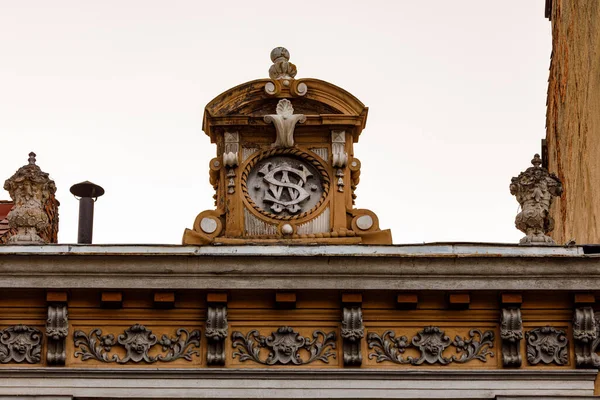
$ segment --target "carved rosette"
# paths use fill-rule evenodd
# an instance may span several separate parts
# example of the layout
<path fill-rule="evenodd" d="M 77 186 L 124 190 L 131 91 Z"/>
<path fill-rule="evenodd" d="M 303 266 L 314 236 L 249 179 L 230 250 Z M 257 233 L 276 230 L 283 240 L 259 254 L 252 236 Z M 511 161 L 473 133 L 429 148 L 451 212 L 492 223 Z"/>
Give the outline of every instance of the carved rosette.
<path fill-rule="evenodd" d="M 510 186 L 510 190 L 511 194 L 516 196 L 517 200 L 521 206 L 522 210 L 517 216 L 515 220 L 515 226 L 527 235 L 521 239 L 520 244 L 525 245 L 550 245 L 555 244 L 554 240 L 545 234 L 553 230 L 554 224 L 553 220 L 549 215 L 549 211 L 553 198 L 562 194 L 563 188 L 561 182 L 555 174 L 550 174 L 547 169 L 541 166 L 542 162 L 540 157 L 537 153 L 531 162 L 534 165 L 523 172 L 517 177 L 513 177 Z"/>
<path fill-rule="evenodd" d="M 506 367 L 520 367 L 522 363 L 522 358 L 520 352 L 520 343 L 523 338 L 523 332 L 521 312 L 519 308 L 502 308 L 501 327 L 500 335 L 502 340 L 502 355 L 503 365 Z"/>
<path fill-rule="evenodd" d="M 336 346 L 336 336 L 334 331 L 327 333 L 320 330 L 315 330 L 311 338 L 302 336 L 291 327 L 281 327 L 268 336 L 263 336 L 256 330 L 249 331 L 246 335 L 238 331 L 232 332 L 232 347 L 237 350 L 233 353 L 233 358 L 239 357 L 240 362 L 251 361 L 265 365 L 286 365 L 290 364 L 297 365 L 303 365 L 318 361 L 329 363 L 329 358 L 336 358 L 336 354 L 332 351 Z M 270 352 L 265 359 L 261 355 L 261 349 L 266 349 Z"/>
<path fill-rule="evenodd" d="M 37 243 L 47 242 L 42 237 L 50 224 L 45 208 L 47 203 L 54 195 L 56 188 L 54 181 L 49 178 L 49 174 L 42 171 L 36 164 L 35 153 L 31 152 L 29 156 L 29 163 L 21 168 L 11 177 L 4 182 L 4 189 L 8 191 L 15 204 L 14 208 L 10 212 L 7 217 L 9 226 L 15 233 L 10 236 L 8 243 L 18 244 Z"/>
<path fill-rule="evenodd" d="M 208 365 L 225 365 L 225 350 L 224 343 L 228 334 L 227 311 L 226 305 L 216 305 L 208 307 L 205 335 L 208 343 L 207 362 Z"/>
<path fill-rule="evenodd" d="M 24 325 L 16 325 L 0 330 L 0 363 L 28 363 L 32 364 L 41 362 L 42 338 L 42 332 L 35 328 Z"/>
<path fill-rule="evenodd" d="M 395 332 L 388 330 L 381 335 L 373 332 L 368 334 L 367 339 L 369 348 L 375 350 L 369 354 L 369 359 L 375 358 L 378 363 L 386 361 L 401 364 L 419 365 L 424 364 L 439 364 L 446 365 L 452 363 L 465 363 L 475 359 L 484 362 L 495 355 L 489 348 L 493 348 L 494 332 L 490 330 L 485 332 L 475 329 L 469 330 L 469 338 L 462 338 L 457 335 L 453 341 L 446 335 L 444 331 L 437 327 L 429 326 L 418 332 L 409 343 L 407 336 L 396 337 Z M 416 349 L 419 353 L 419 357 L 402 356 L 408 348 Z M 457 354 L 450 356 L 444 356 L 444 351 L 453 346 Z"/>
<path fill-rule="evenodd" d="M 361 306 L 356 306 L 352 307 L 343 307 L 343 316 L 341 334 L 343 341 L 343 355 L 344 365 L 354 366 L 362 364 L 361 343 L 362 339 L 364 336 L 364 328 Z"/>
<path fill-rule="evenodd" d="M 68 334 L 68 313 L 66 304 L 50 304 L 48 307 L 48 314 L 46 323 L 47 349 L 46 361 L 51 365 L 64 365 L 66 358 L 66 338 Z"/>
<path fill-rule="evenodd" d="M 529 364 L 536 365 L 541 363 L 548 364 L 566 365 L 568 362 L 568 340 L 564 331 L 556 329 L 547 325 L 546 327 L 536 328 L 526 332 L 527 348 L 527 357 Z"/>
<path fill-rule="evenodd" d="M 600 343 L 600 325 L 597 317 L 591 307 L 582 307 L 575 310 L 573 321 L 573 337 L 575 350 L 576 366 L 579 368 L 595 368 L 600 367 L 600 358 L 596 352 Z"/>
<path fill-rule="evenodd" d="M 199 356 L 200 338 L 200 330 L 189 331 L 182 328 L 177 329 L 174 338 L 163 334 L 160 340 L 148 329 L 143 325 L 135 324 L 120 334 L 116 341 L 114 334 L 103 335 L 101 329 L 97 328 L 92 329 L 88 334 L 80 330 L 74 332 L 75 357 L 81 357 L 82 361 L 95 360 L 109 363 L 114 362 L 120 364 L 145 362 L 149 363 L 174 361 L 180 359 L 191 361 L 194 355 Z M 114 346 L 120 346 L 126 351 L 125 357 L 121 357 L 117 354 L 109 354 Z M 149 354 L 150 350 L 156 345 L 161 346 L 163 353 L 154 356 Z"/>

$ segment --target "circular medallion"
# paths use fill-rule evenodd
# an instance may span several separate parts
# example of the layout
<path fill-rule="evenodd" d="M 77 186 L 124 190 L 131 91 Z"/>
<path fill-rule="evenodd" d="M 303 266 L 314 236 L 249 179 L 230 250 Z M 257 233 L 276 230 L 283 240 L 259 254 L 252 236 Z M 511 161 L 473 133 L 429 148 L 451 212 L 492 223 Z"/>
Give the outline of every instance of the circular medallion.
<path fill-rule="evenodd" d="M 304 217 L 320 206 L 326 197 L 329 187 L 329 179 L 323 167 L 316 158 L 296 149 L 269 150 L 256 157 L 246 166 L 242 179 L 244 192 L 249 203 L 262 214 L 275 219 L 294 219 Z"/>

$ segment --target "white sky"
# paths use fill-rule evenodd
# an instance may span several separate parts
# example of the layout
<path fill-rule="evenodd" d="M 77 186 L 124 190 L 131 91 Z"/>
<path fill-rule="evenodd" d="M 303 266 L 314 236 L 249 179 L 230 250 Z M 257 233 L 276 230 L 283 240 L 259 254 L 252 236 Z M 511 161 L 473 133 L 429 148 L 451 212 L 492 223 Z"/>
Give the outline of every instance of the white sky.
<path fill-rule="evenodd" d="M 511 177 L 528 167 L 545 134 L 545 106 L 551 47 L 550 22 L 544 18 L 544 0 L 332 1 L 110 1 L 0 1 L 0 184 L 27 161 L 29 151 L 36 151 L 39 166 L 55 180 L 61 204 L 59 242 L 76 243 L 78 203 L 69 192 L 70 185 L 87 179 L 104 187 L 107 194 L 96 203 L 94 243 L 181 243 L 182 234 L 200 211 L 213 208 L 212 189 L 208 182 L 208 162 L 217 152 L 200 128 L 205 104 L 222 92 L 245 81 L 268 77 L 271 48 L 285 45 L 298 69 L 297 78 L 311 77 L 329 81 L 351 92 L 370 108 L 367 125 L 354 152 L 363 164 L 356 207 L 372 209 L 379 217 L 381 228 L 391 228 L 395 244 L 440 241 L 516 242 L 524 235 L 513 227 L 518 204 L 508 189 Z M 0 199 L 9 199 L 8 193 L 0 189 Z"/>

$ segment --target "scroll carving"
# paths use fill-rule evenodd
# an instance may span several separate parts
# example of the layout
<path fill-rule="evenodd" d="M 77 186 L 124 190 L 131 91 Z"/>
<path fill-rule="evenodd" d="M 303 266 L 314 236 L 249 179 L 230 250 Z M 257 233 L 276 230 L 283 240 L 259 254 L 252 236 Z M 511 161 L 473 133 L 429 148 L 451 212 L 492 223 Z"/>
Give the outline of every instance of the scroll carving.
<path fill-rule="evenodd" d="M 304 114 L 293 114 L 294 110 L 290 101 L 286 99 L 283 99 L 278 102 L 276 109 L 276 114 L 265 115 L 263 120 L 267 123 L 273 123 L 275 127 L 277 136 L 275 141 L 272 146 L 278 148 L 278 147 L 289 148 L 294 146 L 294 131 L 297 123 L 303 123 L 307 120 Z"/>
<path fill-rule="evenodd" d="M 502 311 L 501 325 L 502 353 L 503 365 L 506 367 L 519 367 L 522 363 L 522 357 L 520 353 L 520 343 L 523 338 L 523 333 L 521 312 L 519 308 L 504 308 Z"/>
<path fill-rule="evenodd" d="M 256 330 L 251 330 L 245 335 L 238 331 L 232 332 L 232 347 L 237 350 L 233 353 L 233 358 L 239 357 L 240 361 L 252 361 L 265 365 L 288 365 L 286 364 L 301 365 L 309 364 L 315 361 L 329 362 L 330 357 L 336 358 L 334 351 L 336 338 L 335 332 L 326 333 L 320 330 L 315 330 L 311 338 L 302 336 L 291 327 L 281 327 L 267 337 L 263 336 Z M 260 353 L 263 348 L 270 352 L 264 360 Z M 308 353 L 308 358 L 303 359 L 301 351 Z"/>
<path fill-rule="evenodd" d="M 68 313 L 66 304 L 61 303 L 59 304 L 50 304 L 48 307 L 48 314 L 46 323 L 47 351 L 46 359 L 49 365 L 64 365 L 66 358 L 66 352 L 65 348 L 66 344 L 66 338 L 68 334 Z"/>
<path fill-rule="evenodd" d="M 160 340 L 148 329 L 144 325 L 136 324 L 126 330 L 115 339 L 115 334 L 103 335 L 102 330 L 98 328 L 92 329 L 88 334 L 79 330 L 74 332 L 75 350 L 75 357 L 81 356 L 83 361 L 92 359 L 102 362 L 124 364 L 130 362 L 137 363 L 141 362 L 152 363 L 159 361 L 168 362 L 180 359 L 191 361 L 194 355 L 199 356 L 200 336 L 200 330 L 189 331 L 182 328 L 177 329 L 175 337 L 163 335 Z M 121 346 L 127 352 L 123 358 L 116 354 L 109 354 L 114 346 Z M 153 356 L 148 353 L 157 344 L 161 346 L 164 353 Z"/>
<path fill-rule="evenodd" d="M 462 338 L 457 335 L 453 341 L 438 327 L 431 326 L 425 328 L 417 333 L 410 342 L 406 336 L 396 337 L 395 332 L 388 330 L 381 335 L 374 333 L 369 333 L 367 338 L 369 348 L 375 350 L 369 354 L 369 359 L 375 358 L 377 362 L 389 361 L 399 364 L 421 365 L 425 363 L 446 365 L 452 363 L 465 363 L 475 359 L 485 362 L 495 354 L 489 348 L 493 348 L 494 332 L 490 330 L 485 332 L 475 329 L 469 330 L 469 338 Z M 404 357 L 405 350 L 410 348 L 418 349 L 419 357 Z M 447 357 L 442 354 L 451 346 L 455 348 L 457 354 Z"/>
<path fill-rule="evenodd" d="M 341 336 L 343 340 L 343 355 L 344 365 L 362 365 L 361 342 L 364 335 L 364 327 L 361 307 L 356 306 L 354 307 L 343 307 L 343 319 L 342 323 Z"/>
<path fill-rule="evenodd" d="M 345 136 L 345 131 L 338 131 L 334 130 L 332 133 L 332 165 L 336 170 L 337 184 L 338 188 L 338 192 L 343 192 L 344 182 L 344 169 L 347 165 L 348 161 L 348 155 L 345 151 L 345 145 L 346 141 Z"/>
<path fill-rule="evenodd" d="M 542 162 L 539 155 L 536 153 L 532 161 L 533 167 L 529 167 L 526 171 L 520 173 L 518 177 L 513 177 L 510 186 L 510 190 L 511 194 L 516 196 L 517 200 L 521 206 L 522 210 L 517 216 L 515 220 L 515 226 L 527 235 L 520 240 L 521 245 L 551 245 L 555 243 L 553 239 L 545 234 L 553 230 L 554 226 L 554 221 L 549 215 L 549 210 L 554 196 L 560 196 L 563 190 L 562 184 L 555 174 L 550 174 L 547 169 L 541 166 Z"/>
<path fill-rule="evenodd" d="M 208 343 L 207 362 L 208 365 L 225 365 L 225 352 L 224 343 L 228 334 L 227 311 L 226 305 L 219 305 L 217 306 L 209 306 L 208 309 L 205 334 Z"/>
<path fill-rule="evenodd" d="M 546 327 L 536 328 L 527 332 L 526 331 L 527 349 L 527 357 L 529 364 L 536 365 L 540 363 L 547 364 L 554 363 L 558 365 L 564 365 L 568 363 L 568 340 L 564 331 L 556 329 L 547 325 Z"/>
<path fill-rule="evenodd" d="M 592 307 L 582 307 L 575 310 L 573 322 L 573 335 L 575 351 L 576 366 L 583 368 L 595 368 L 600 367 L 600 358 L 596 352 L 600 343 L 600 324 L 598 320 L 598 314 L 594 315 Z"/>
<path fill-rule="evenodd" d="M 0 330 L 0 363 L 7 363 L 11 362 L 18 363 L 28 363 L 32 364 L 41 362 L 42 338 L 42 332 L 35 328 L 24 325 L 16 325 Z"/>

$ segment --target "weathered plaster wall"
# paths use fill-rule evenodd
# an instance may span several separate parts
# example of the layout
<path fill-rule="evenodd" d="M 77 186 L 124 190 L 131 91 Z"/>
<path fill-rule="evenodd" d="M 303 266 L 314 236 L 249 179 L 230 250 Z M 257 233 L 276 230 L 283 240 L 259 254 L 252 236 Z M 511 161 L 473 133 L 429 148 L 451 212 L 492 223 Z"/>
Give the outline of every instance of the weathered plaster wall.
<path fill-rule="evenodd" d="M 551 172 L 557 173 L 564 185 L 564 193 L 553 206 L 551 212 L 556 224 L 552 235 L 558 244 L 575 238 L 578 243 L 600 243 L 600 2 L 585 0 L 553 0 L 551 16 L 553 49 L 549 80 L 547 107 L 547 127 L 548 167 Z"/>

